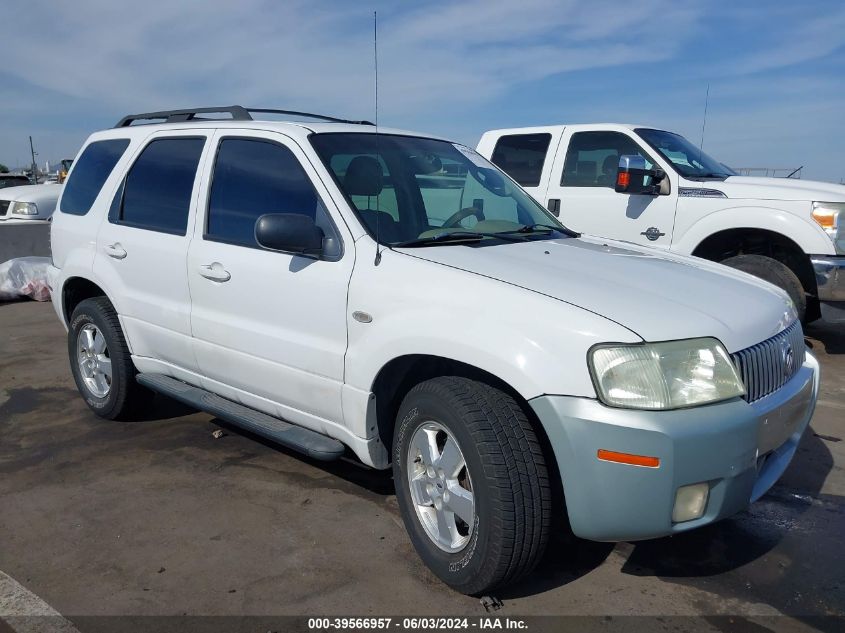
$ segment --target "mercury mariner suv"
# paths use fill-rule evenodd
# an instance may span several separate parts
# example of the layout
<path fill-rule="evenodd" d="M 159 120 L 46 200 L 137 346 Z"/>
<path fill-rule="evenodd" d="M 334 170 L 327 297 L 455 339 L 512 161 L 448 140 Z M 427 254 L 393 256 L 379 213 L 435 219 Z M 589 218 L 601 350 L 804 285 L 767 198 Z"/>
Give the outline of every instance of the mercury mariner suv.
<path fill-rule="evenodd" d="M 443 139 L 322 116 L 231 107 L 135 114 L 88 138 L 71 169 L 52 226 L 54 307 L 67 330 L 70 364 L 79 392 L 96 415 L 112 420 L 134 413 L 153 390 L 321 461 L 351 456 L 376 469 L 392 468 L 401 515 L 418 554 L 440 579 L 461 592 L 479 594 L 514 581 L 534 568 L 553 529 L 569 529 L 582 538 L 603 541 L 647 539 L 691 530 L 739 512 L 764 494 L 785 470 L 810 419 L 817 399 L 819 372 L 788 294 L 764 281 L 716 263 L 608 239 L 583 237 L 564 226 L 504 173 L 470 148 Z"/>

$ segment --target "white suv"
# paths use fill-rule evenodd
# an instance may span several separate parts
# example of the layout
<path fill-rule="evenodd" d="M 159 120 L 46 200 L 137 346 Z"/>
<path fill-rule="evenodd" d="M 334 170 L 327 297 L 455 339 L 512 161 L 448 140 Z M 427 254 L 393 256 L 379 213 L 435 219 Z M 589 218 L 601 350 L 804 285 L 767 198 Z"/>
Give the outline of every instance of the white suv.
<path fill-rule="evenodd" d="M 473 150 L 441 139 L 313 115 L 316 123 L 257 121 L 242 107 L 137 114 L 89 138 L 72 168 L 52 226 L 54 306 L 67 328 L 72 373 L 83 397 L 96 414 L 112 420 L 131 413 L 153 389 L 320 460 L 336 459 L 349 452 L 369 467 L 393 469 L 398 502 L 411 539 L 424 562 L 445 582 L 463 592 L 477 594 L 513 581 L 531 570 L 543 552 L 555 516 L 566 517 L 575 535 L 596 540 L 644 539 L 676 533 L 728 517 L 765 493 L 786 468 L 811 417 L 818 391 L 818 365 L 806 348 L 794 307 L 784 292 L 760 280 L 716 264 L 610 240 L 582 238 L 563 226 L 508 177 Z"/>

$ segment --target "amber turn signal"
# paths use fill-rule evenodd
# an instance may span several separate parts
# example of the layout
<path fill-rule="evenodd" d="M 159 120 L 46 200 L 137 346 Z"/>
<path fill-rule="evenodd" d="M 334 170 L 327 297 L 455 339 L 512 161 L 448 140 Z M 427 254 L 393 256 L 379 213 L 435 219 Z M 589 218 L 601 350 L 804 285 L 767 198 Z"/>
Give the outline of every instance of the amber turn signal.
<path fill-rule="evenodd" d="M 659 467 L 660 461 L 658 457 L 645 456 L 611 451 L 600 448 L 597 452 L 597 458 L 603 461 L 607 461 L 637 466 L 655 468 Z"/>

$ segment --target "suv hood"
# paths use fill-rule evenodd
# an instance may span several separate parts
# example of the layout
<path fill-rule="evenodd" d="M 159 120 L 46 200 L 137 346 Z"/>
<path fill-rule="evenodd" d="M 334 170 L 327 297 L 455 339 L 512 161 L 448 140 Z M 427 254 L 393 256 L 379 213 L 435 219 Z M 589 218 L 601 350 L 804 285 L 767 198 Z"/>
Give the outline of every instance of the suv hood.
<path fill-rule="evenodd" d="M 582 237 L 477 246 L 457 245 L 400 249 L 404 254 L 512 284 L 579 307 L 609 319 L 629 329 L 646 341 L 660 341 L 709 336 L 718 338 L 731 353 L 758 343 L 778 333 L 795 320 L 795 312 L 787 295 L 772 285 L 746 274 L 701 259 L 671 254 L 622 242 Z M 542 313 L 525 316 L 533 321 L 532 327 L 542 327 Z M 478 309 L 495 309 L 495 303 Z"/>
<path fill-rule="evenodd" d="M 696 183 L 692 185 L 716 189 L 724 192 L 727 198 L 803 201 L 845 202 L 845 186 L 822 182 L 777 178 L 730 176 L 724 182 L 704 183 Z"/>

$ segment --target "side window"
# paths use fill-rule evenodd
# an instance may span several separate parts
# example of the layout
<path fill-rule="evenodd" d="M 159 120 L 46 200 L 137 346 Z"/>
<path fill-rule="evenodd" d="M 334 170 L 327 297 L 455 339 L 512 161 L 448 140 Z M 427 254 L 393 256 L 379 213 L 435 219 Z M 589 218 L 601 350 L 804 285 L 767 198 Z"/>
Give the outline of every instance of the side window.
<path fill-rule="evenodd" d="M 491 161 L 507 173 L 522 186 L 538 186 L 543 166 L 551 139 L 551 134 L 544 133 L 536 134 L 512 135 L 500 137 L 494 149 Z"/>
<path fill-rule="evenodd" d="M 288 148 L 276 143 L 257 139 L 226 138 L 221 141 L 218 149 L 210 191 L 205 239 L 252 247 L 259 247 L 254 236 L 255 223 L 261 215 L 272 213 L 303 214 L 312 217 L 327 237 L 335 237 L 336 233 L 311 181 L 296 157 Z"/>
<path fill-rule="evenodd" d="M 581 187 L 614 187 L 620 156 L 627 155 L 640 155 L 645 159 L 649 170 L 654 163 L 635 141 L 623 133 L 615 132 L 579 132 L 572 135 L 566 155 L 560 186 Z"/>
<path fill-rule="evenodd" d="M 118 205 L 114 205 L 109 219 L 116 223 L 154 231 L 180 235 L 186 234 L 192 191 L 200 156 L 205 142 L 205 137 L 156 138 L 147 145 L 130 169 L 123 184 L 122 199 Z"/>
<path fill-rule="evenodd" d="M 92 142 L 87 146 L 78 160 L 63 190 L 60 211 L 67 214 L 84 215 L 88 213 L 104 183 L 130 143 L 128 139 L 111 139 Z"/>

